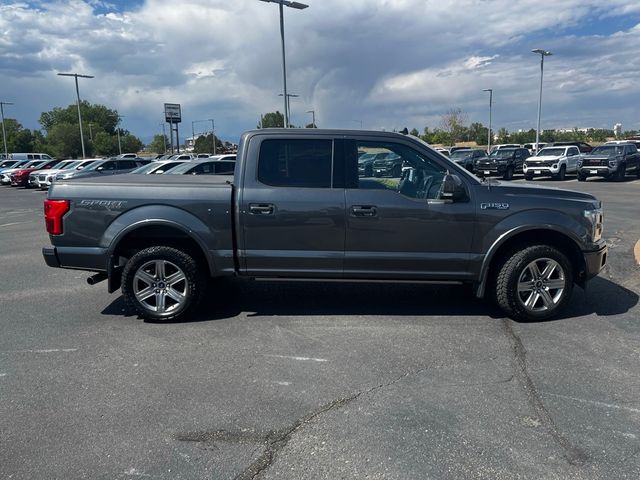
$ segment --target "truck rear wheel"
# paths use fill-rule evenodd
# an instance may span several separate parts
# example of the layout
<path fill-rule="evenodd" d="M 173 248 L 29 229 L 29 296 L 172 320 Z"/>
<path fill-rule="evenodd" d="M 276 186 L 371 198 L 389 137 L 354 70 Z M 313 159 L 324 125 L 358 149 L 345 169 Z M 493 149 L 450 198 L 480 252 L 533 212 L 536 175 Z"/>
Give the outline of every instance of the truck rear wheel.
<path fill-rule="evenodd" d="M 570 299 L 573 287 L 573 275 L 570 262 L 562 252 L 548 245 L 535 245 L 514 251 L 502 264 L 497 272 L 495 293 L 498 305 L 508 316 L 516 320 L 532 321 L 550 318 L 559 312 Z"/>
<path fill-rule="evenodd" d="M 126 304 L 146 320 L 161 322 L 174 321 L 187 316 L 198 303 L 202 295 L 205 284 L 202 274 L 198 270 L 195 260 L 185 252 L 171 247 L 161 246 L 153 246 L 140 251 L 131 257 L 125 266 L 122 275 L 122 293 Z"/>

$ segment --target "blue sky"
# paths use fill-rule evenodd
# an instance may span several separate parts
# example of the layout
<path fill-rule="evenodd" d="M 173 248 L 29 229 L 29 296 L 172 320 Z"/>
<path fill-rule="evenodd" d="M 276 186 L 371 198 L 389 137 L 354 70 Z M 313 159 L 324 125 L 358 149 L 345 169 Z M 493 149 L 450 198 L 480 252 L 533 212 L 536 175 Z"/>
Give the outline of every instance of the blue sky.
<path fill-rule="evenodd" d="M 301 11 L 285 9 L 289 92 L 300 95 L 291 101 L 292 121 L 299 126 L 310 122 L 312 108 L 320 127 L 355 128 L 387 129 L 438 127 L 442 114 L 451 108 L 463 108 L 471 121 L 487 122 L 488 99 L 482 88 L 494 88 L 494 126 L 517 130 L 535 126 L 539 80 L 539 58 L 529 50 L 542 47 L 555 53 L 546 60 L 542 128 L 609 127 L 620 121 L 625 129 L 639 129 L 640 79 L 640 2 L 633 0 L 539 0 L 349 0 L 307 0 L 311 8 Z M 163 102 L 183 104 L 182 133 L 191 134 L 191 122 L 214 117 L 220 136 L 235 141 L 243 130 L 255 127 L 261 114 L 281 108 L 282 79 L 277 6 L 255 0 L 174 0 L 102 1 L 74 0 L 34 1 L 4 0 L 0 5 L 0 100 L 16 102 L 6 113 L 30 128 L 38 128 L 39 113 L 74 102 L 73 83 L 55 74 L 64 70 L 95 75 L 95 79 L 81 81 L 81 97 L 91 102 L 104 104 L 124 114 L 123 127 L 144 138 L 161 131 Z M 197 122 L 195 131 L 205 129 L 207 122 Z"/>

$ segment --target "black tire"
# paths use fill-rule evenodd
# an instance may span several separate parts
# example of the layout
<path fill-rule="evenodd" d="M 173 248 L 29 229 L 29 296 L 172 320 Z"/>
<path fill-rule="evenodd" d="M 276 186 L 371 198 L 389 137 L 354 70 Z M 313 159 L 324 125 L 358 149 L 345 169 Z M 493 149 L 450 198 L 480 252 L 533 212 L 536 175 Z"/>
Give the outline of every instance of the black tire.
<path fill-rule="evenodd" d="M 579 182 L 583 182 L 587 180 L 587 177 L 579 172 L 577 174 L 577 179 Z"/>
<path fill-rule="evenodd" d="M 625 164 L 621 164 L 616 171 L 613 176 L 613 180 L 617 182 L 621 182 L 625 180 L 626 170 L 626 166 Z"/>
<path fill-rule="evenodd" d="M 534 175 L 529 174 L 525 174 L 525 179 L 528 181 L 532 181 L 534 179 Z"/>
<path fill-rule="evenodd" d="M 559 173 L 555 176 L 555 179 L 560 181 L 564 181 L 566 178 L 566 167 L 565 165 L 561 165 Z"/>
<path fill-rule="evenodd" d="M 393 167 L 391 176 L 394 178 L 399 178 L 401 175 L 402 171 L 401 170 L 401 166 L 399 165 L 397 165 Z"/>
<path fill-rule="evenodd" d="M 525 321 L 538 321 L 547 319 L 557 314 L 566 304 L 570 299 L 573 288 L 573 272 L 571 264 L 566 256 L 558 250 L 548 245 L 534 245 L 512 251 L 504 260 L 497 270 L 497 275 L 495 281 L 495 296 L 498 305 L 511 319 Z M 553 266 L 547 279 L 544 274 L 547 268 Z M 518 284 L 530 286 L 530 289 L 520 290 Z M 540 277 L 532 274 L 534 270 L 540 273 Z M 555 287 L 546 287 L 547 283 Z M 562 284 L 561 288 L 555 286 Z"/>
<path fill-rule="evenodd" d="M 514 174 L 514 170 L 513 166 L 508 166 L 503 176 L 503 179 L 506 180 L 512 180 Z"/>
<path fill-rule="evenodd" d="M 164 246 L 155 246 L 141 250 L 130 258 L 123 269 L 122 278 L 122 292 L 126 305 L 137 312 L 140 316 L 146 320 L 157 322 L 175 321 L 187 317 L 199 302 L 206 287 L 203 274 L 199 270 L 195 261 L 189 254 L 175 248 Z M 145 290 L 149 291 L 149 300 L 153 296 L 153 301 L 146 303 L 141 302 L 138 296 L 142 296 Z M 163 264 L 161 276 L 156 266 L 153 274 L 149 273 L 149 269 L 155 264 Z M 177 276 L 173 285 L 165 281 L 175 276 L 178 269 L 184 277 Z M 138 276 L 144 274 L 155 279 L 153 285 Z M 140 284 L 148 283 L 148 287 L 139 292 Z M 183 299 L 179 302 L 172 298 L 176 295 Z M 158 299 L 162 299 L 162 304 L 158 304 Z M 156 309 L 160 311 L 154 311 L 153 302 Z M 164 304 L 165 310 L 161 311 Z"/>

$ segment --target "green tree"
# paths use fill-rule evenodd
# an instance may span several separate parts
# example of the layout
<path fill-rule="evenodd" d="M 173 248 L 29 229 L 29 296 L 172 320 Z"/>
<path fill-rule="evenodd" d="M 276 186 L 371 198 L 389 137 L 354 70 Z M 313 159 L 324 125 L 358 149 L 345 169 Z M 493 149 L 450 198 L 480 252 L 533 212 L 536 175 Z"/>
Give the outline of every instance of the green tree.
<path fill-rule="evenodd" d="M 194 146 L 194 153 L 214 153 L 213 142 L 214 135 L 210 132 L 207 136 L 201 135 L 196 139 Z M 215 137 L 216 146 L 215 150 L 217 154 L 223 150 L 223 144 L 219 138 Z"/>
<path fill-rule="evenodd" d="M 167 147 L 169 144 L 169 140 L 166 135 L 162 135 L 156 134 L 158 135 L 154 135 L 152 142 L 148 145 L 148 149 L 152 152 L 159 154 L 163 154 L 167 151 Z"/>
<path fill-rule="evenodd" d="M 33 152 L 35 140 L 36 139 L 35 132 L 25 128 L 16 120 L 11 118 L 5 118 L 4 127 L 7 138 L 6 139 L 8 152 Z M 0 148 L 4 154 L 4 145 L 0 142 Z"/>
<path fill-rule="evenodd" d="M 262 116 L 261 125 L 258 125 L 257 128 L 275 128 L 284 126 L 284 115 L 278 111 L 272 112 L 267 113 Z"/>
<path fill-rule="evenodd" d="M 409 134 L 413 136 L 419 137 L 419 132 L 416 128 L 412 128 Z"/>
<path fill-rule="evenodd" d="M 468 139 L 468 130 L 465 125 L 468 117 L 466 113 L 460 108 L 451 108 L 441 117 L 440 124 L 440 128 L 447 133 L 451 143 L 454 143 Z"/>
<path fill-rule="evenodd" d="M 143 149 L 144 145 L 140 139 L 129 132 L 125 130 L 122 130 L 120 135 L 121 139 L 120 145 L 123 153 L 137 153 Z"/>
<path fill-rule="evenodd" d="M 114 135 L 109 135 L 107 132 L 101 131 L 94 134 L 93 137 L 93 142 L 91 142 L 93 147 L 93 153 L 98 156 L 112 156 L 118 154 L 118 150 L 117 137 Z"/>
<path fill-rule="evenodd" d="M 310 123 L 306 125 L 305 128 L 317 128 L 317 126 L 312 123 Z"/>
<path fill-rule="evenodd" d="M 88 133 L 88 128 L 86 124 L 90 123 L 111 134 L 115 134 L 115 129 L 118 122 L 118 112 L 102 105 L 92 104 L 86 101 L 82 101 L 80 106 L 83 123 L 83 127 Z M 78 119 L 77 106 L 73 104 L 65 108 L 57 107 L 40 115 L 39 122 L 47 132 L 55 125 L 61 123 L 78 124 Z"/>
<path fill-rule="evenodd" d="M 78 124 L 74 124 L 63 122 L 51 126 L 48 132 L 45 143 L 49 152 L 54 156 L 58 158 L 81 158 L 82 154 Z M 85 145 L 87 156 L 92 156 L 92 145 Z"/>

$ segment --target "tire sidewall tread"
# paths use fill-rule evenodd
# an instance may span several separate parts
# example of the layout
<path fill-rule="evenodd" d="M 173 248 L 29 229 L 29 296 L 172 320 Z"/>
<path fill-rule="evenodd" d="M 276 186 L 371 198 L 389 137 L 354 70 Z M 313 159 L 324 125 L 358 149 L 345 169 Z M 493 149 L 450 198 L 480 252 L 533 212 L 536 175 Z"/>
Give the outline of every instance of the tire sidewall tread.
<path fill-rule="evenodd" d="M 128 260 L 122 272 L 122 285 L 121 290 L 125 303 L 129 309 L 134 310 L 141 317 L 148 321 L 159 322 L 172 322 L 187 317 L 200 302 L 206 282 L 203 281 L 203 276 L 194 259 L 184 251 L 169 246 L 154 246 L 139 251 Z M 158 315 L 144 308 L 136 298 L 133 289 L 133 279 L 138 268 L 142 265 L 153 260 L 168 260 L 181 268 L 187 278 L 188 292 L 188 300 L 183 307 L 170 315 Z"/>
<path fill-rule="evenodd" d="M 512 319 L 523 321 L 536 321 L 545 320 L 554 316 L 564 307 L 571 297 L 573 286 L 573 272 L 570 262 L 564 254 L 555 248 L 548 245 L 534 245 L 512 251 L 505 256 L 505 260 L 498 270 L 495 283 L 495 295 L 498 306 Z M 517 299 L 517 283 L 524 267 L 537 258 L 550 258 L 558 262 L 564 270 L 566 282 L 566 286 L 560 301 L 551 311 L 536 313 L 526 310 Z"/>

